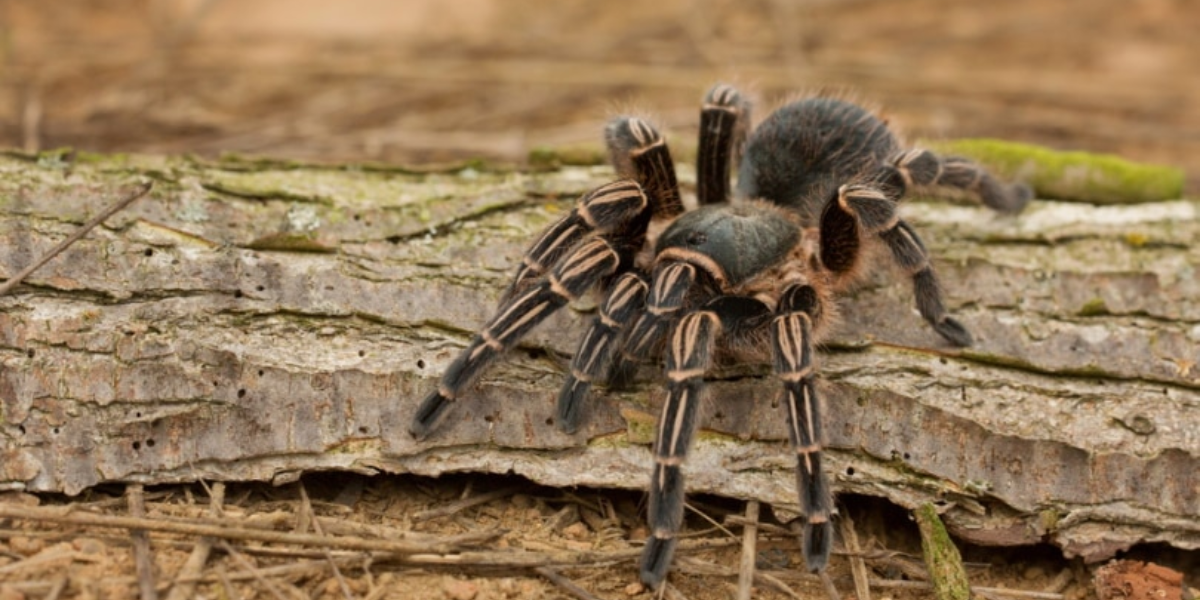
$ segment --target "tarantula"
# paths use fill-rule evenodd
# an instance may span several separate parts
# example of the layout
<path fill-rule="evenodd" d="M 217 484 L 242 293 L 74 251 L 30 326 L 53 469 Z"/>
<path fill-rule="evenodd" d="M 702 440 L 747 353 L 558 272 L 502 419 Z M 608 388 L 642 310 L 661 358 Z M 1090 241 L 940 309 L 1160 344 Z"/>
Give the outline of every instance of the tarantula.
<path fill-rule="evenodd" d="M 557 425 L 568 434 L 577 430 L 593 382 L 627 382 L 638 363 L 662 359 L 668 394 L 658 422 L 648 506 L 650 533 L 641 559 L 640 576 L 647 585 L 658 586 L 666 576 L 683 518 L 685 485 L 681 469 L 694 437 L 706 374 L 719 356 L 770 363 L 781 387 L 791 444 L 797 457 L 797 488 L 805 521 L 800 543 L 809 570 L 823 569 L 831 552 L 833 500 L 822 466 L 822 438 L 813 353 L 836 310 L 835 300 L 867 270 L 865 246 L 882 242 L 896 263 L 912 277 L 919 314 L 952 345 L 969 346 L 973 338 L 962 324 L 948 314 L 926 250 L 915 230 L 898 216 L 897 205 L 911 186 L 947 186 L 971 193 L 998 212 L 1019 212 L 1033 195 L 1027 186 L 1002 184 L 976 164 L 962 158 L 942 158 L 927 150 L 905 149 L 880 118 L 846 99 L 819 95 L 796 100 L 777 109 L 747 137 L 750 105 L 734 87 L 716 84 L 703 99 L 697 165 L 697 209 L 685 212 L 668 146 L 658 131 L 640 117 L 617 117 L 606 126 L 606 143 L 620 179 L 584 194 L 570 213 L 547 229 L 527 251 L 495 315 L 445 371 L 439 385 L 416 409 L 410 432 L 422 440 L 485 367 L 556 310 L 595 288 L 604 295 L 598 312 L 583 337 L 557 401 Z M 730 194 L 730 172 L 741 157 L 736 193 Z"/>

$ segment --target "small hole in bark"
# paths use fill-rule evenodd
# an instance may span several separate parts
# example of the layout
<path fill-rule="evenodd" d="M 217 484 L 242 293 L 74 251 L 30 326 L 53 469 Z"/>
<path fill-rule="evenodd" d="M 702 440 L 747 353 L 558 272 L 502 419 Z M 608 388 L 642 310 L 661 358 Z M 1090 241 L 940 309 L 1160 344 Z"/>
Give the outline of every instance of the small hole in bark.
<path fill-rule="evenodd" d="M 910 460 L 911 457 L 909 453 L 906 452 L 902 455 L 904 460 Z"/>
<path fill-rule="evenodd" d="M 361 216 L 357 214 L 356 213 L 353 217 L 353 220 L 358 221 L 362 220 L 361 219 Z"/>
<path fill-rule="evenodd" d="M 370 431 L 369 430 L 366 426 L 360 426 L 357 431 L 361 434 L 366 434 Z"/>
<path fill-rule="evenodd" d="M 495 418 L 494 415 L 485 415 L 484 418 L 485 422 L 491 423 L 495 422 Z"/>
<path fill-rule="evenodd" d="M 365 357 L 365 351 L 361 350 L 358 351 L 358 356 L 361 357 Z"/>
<path fill-rule="evenodd" d="M 548 417 L 545 420 L 545 424 L 548 426 L 552 426 L 554 421 L 552 417 Z"/>
<path fill-rule="evenodd" d="M 149 257 L 153 256 L 154 252 L 152 248 L 147 248 L 144 252 L 145 257 Z"/>
<path fill-rule="evenodd" d="M 547 353 L 544 349 L 540 348 L 528 348 L 525 352 L 529 359 L 537 360 L 545 357 Z"/>
<path fill-rule="evenodd" d="M 243 388 L 244 389 L 239 389 L 237 392 L 237 397 L 240 398 L 244 398 L 246 394 L 246 390 Z"/>
<path fill-rule="evenodd" d="M 134 441 L 132 445 L 132 447 L 135 451 L 139 451 L 141 448 L 141 443 L 138 441 Z"/>
<path fill-rule="evenodd" d="M 31 348 L 27 350 L 27 355 L 30 359 L 35 357 L 35 350 Z"/>
<path fill-rule="evenodd" d="M 60 433 L 60 429 L 59 427 L 55 427 L 51 430 L 54 435 L 58 435 Z"/>
<path fill-rule="evenodd" d="M 142 416 L 142 414 L 140 411 L 136 411 L 135 414 L 135 418 L 139 418 L 139 420 Z"/>
<path fill-rule="evenodd" d="M 715 413 L 714 418 L 717 420 L 723 420 L 725 416 L 722 412 L 719 411 Z"/>
<path fill-rule="evenodd" d="M 855 471 L 854 467 L 850 466 L 852 467 L 847 467 L 846 472 L 847 476 L 851 476 L 855 475 L 856 471 Z"/>
<path fill-rule="evenodd" d="M 155 446 L 155 440 L 151 438 L 151 439 L 146 440 L 146 445 L 149 449 Z"/>
<path fill-rule="evenodd" d="M 242 298 L 243 294 L 241 290 L 236 290 L 234 293 L 234 297 L 237 298 Z"/>
<path fill-rule="evenodd" d="M 18 430 L 21 435 L 25 435 L 26 434 L 26 430 L 24 426 L 25 425 L 18 425 Z"/>
<path fill-rule="evenodd" d="M 264 370 L 261 369 L 257 371 L 258 376 L 260 377 L 264 376 Z"/>
<path fill-rule="evenodd" d="M 418 359 L 416 363 L 416 365 L 419 369 L 423 369 L 427 366 L 426 365 L 425 361 L 422 359 Z"/>
<path fill-rule="evenodd" d="M 261 292 L 265 291 L 265 287 L 261 285 L 257 285 L 259 286 L 256 286 L 256 291 Z"/>

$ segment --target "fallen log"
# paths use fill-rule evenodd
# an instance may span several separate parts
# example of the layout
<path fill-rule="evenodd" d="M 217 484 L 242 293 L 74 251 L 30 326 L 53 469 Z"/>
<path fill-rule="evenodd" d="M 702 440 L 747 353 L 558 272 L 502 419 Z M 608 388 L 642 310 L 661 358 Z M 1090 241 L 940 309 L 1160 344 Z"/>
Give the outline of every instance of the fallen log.
<path fill-rule="evenodd" d="M 147 178 L 156 182 L 153 192 L 82 239 L 0 299 L 0 488 L 73 494 L 105 482 L 167 483 L 200 480 L 292 480 L 309 470 L 438 474 L 459 471 L 515 473 L 546 485 L 643 488 L 650 469 L 649 434 L 663 393 L 649 367 L 628 393 L 598 392 L 582 431 L 565 436 L 549 421 L 566 362 L 593 307 L 585 301 L 559 313 L 481 380 L 433 438 L 418 444 L 405 433 L 416 403 L 492 309 L 524 247 L 580 193 L 613 177 L 607 167 L 570 167 L 521 172 L 466 166 L 424 172 L 371 165 L 329 166 L 263 161 L 57 154 L 0 156 L 0 276 L 10 278 L 100 210 Z M 935 259 L 952 310 L 975 334 L 977 345 L 960 350 L 949 347 L 916 314 L 909 284 L 887 268 L 842 303 L 844 319 L 819 358 L 831 473 L 837 491 L 882 497 L 910 509 L 934 501 L 954 537 L 985 545 L 1056 544 L 1068 554 L 1099 561 L 1138 543 L 1159 542 L 1186 549 L 1200 548 L 1200 245 L 1200 202 L 1176 199 L 1107 206 L 1036 200 L 1024 214 L 1009 218 L 972 205 L 917 199 L 904 206 L 904 216 L 921 231 Z M 777 511 L 795 508 L 793 467 L 774 384 L 762 367 L 733 367 L 715 374 L 703 432 L 687 468 L 689 489 L 772 504 Z"/>

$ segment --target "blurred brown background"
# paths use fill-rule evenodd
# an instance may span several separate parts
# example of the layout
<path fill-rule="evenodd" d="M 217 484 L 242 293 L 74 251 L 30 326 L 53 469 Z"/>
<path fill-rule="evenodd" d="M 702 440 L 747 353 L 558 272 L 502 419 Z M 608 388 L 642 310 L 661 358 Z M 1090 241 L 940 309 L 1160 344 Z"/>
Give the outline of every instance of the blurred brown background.
<path fill-rule="evenodd" d="M 755 91 L 767 105 L 792 91 L 817 87 L 849 88 L 883 106 L 892 121 L 914 136 L 995 136 L 1070 149 L 1102 151 L 1186 167 L 1191 192 L 1200 184 L 1200 8 L 1188 0 L 1011 0 L 1004 2 L 949 0 L 654 0 L 650 1 L 390 0 L 4 0 L 0 5 L 3 34 L 0 145 L 32 150 L 63 146 L 92 150 L 214 154 L 226 151 L 302 159 L 415 163 L 474 157 L 520 162 L 532 147 L 596 141 L 605 117 L 631 106 L 644 107 L 674 134 L 675 144 L 691 145 L 699 97 L 714 80 L 731 81 Z"/>

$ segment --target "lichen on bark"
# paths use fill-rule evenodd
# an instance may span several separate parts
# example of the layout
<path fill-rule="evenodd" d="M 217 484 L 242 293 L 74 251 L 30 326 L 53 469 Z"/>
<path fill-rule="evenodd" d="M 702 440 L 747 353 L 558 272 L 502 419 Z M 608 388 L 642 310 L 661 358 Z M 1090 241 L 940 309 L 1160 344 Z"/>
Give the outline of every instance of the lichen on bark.
<path fill-rule="evenodd" d="M 513 472 L 547 484 L 643 488 L 650 461 L 644 433 L 663 395 L 649 367 L 629 393 L 597 393 L 585 429 L 568 437 L 548 422 L 563 368 L 590 310 L 587 303 L 560 312 L 485 376 L 431 441 L 418 444 L 405 434 L 415 404 L 490 312 L 524 247 L 580 193 L 613 177 L 606 167 L 569 167 L 526 173 L 469 166 L 431 171 L 128 156 L 74 160 L 0 156 L 0 276 L 9 277 L 142 177 L 156 179 L 155 192 L 80 241 L 0 302 L 0 488 L 74 493 L 108 481 L 288 480 L 309 469 L 438 474 L 454 471 Z M 979 342 L 967 350 L 950 349 L 916 315 L 909 285 L 889 267 L 841 301 L 844 319 L 820 358 L 832 482 L 838 490 L 880 496 L 911 509 L 935 499 L 949 506 L 942 516 L 953 535 L 972 542 L 1009 545 L 1049 541 L 1092 560 L 1144 541 L 1200 548 L 1200 299 L 1198 202 L 1171 198 L 1127 207 L 1036 201 L 1024 215 L 1004 218 L 976 206 L 917 199 L 902 207 L 931 249 L 952 311 L 971 328 Z M 690 488 L 794 508 L 794 478 L 773 383 L 763 369 L 750 367 L 715 373 L 702 436 L 688 466 Z M 301 248 L 265 241 L 304 240 Z M 695 180 L 684 166 L 685 188 Z"/>

